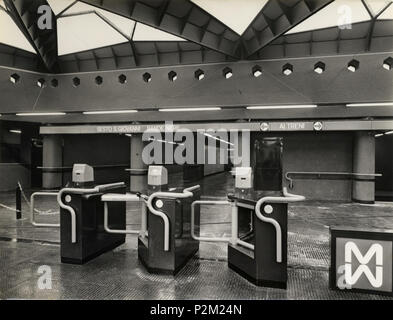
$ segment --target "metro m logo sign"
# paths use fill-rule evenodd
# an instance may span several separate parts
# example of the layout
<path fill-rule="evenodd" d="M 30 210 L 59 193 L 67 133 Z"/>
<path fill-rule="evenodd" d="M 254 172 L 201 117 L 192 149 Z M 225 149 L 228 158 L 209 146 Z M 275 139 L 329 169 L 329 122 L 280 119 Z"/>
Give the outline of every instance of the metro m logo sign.
<path fill-rule="evenodd" d="M 363 256 L 358 247 L 353 241 L 348 241 L 345 245 L 345 280 L 346 284 L 352 286 L 356 284 L 360 277 L 364 274 L 370 283 L 374 288 L 380 288 L 383 283 L 383 247 L 379 244 L 372 244 L 367 253 Z M 353 272 L 352 271 L 353 267 L 352 260 L 353 255 L 361 265 Z M 375 276 L 373 273 L 368 264 L 370 263 L 375 255 L 376 268 L 375 266 Z"/>
<path fill-rule="evenodd" d="M 370 231 L 363 231 L 354 229 L 348 230 L 341 228 L 334 228 L 331 232 L 332 249 L 331 253 L 332 265 L 331 263 L 330 283 L 332 288 L 343 290 L 375 293 L 379 292 L 385 294 L 393 295 L 392 287 L 393 269 L 393 254 L 392 250 L 393 244 L 393 234 L 386 232 L 375 233 Z"/>

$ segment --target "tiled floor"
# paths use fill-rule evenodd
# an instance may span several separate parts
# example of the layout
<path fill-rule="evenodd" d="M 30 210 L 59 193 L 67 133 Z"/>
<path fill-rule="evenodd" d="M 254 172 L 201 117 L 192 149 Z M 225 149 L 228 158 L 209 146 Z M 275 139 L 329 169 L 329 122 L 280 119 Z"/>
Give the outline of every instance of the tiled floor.
<path fill-rule="evenodd" d="M 346 203 L 307 202 L 291 205 L 289 209 L 289 247 L 288 290 L 282 290 L 256 287 L 229 269 L 226 262 L 226 245 L 201 243 L 199 252 L 176 277 L 152 275 L 146 272 L 137 259 L 136 236 L 128 236 L 126 244 L 82 266 L 61 264 L 59 254 L 59 233 L 57 229 L 32 227 L 27 218 L 28 208 L 26 202 L 23 207 L 24 217 L 23 221 L 16 221 L 14 212 L 1 206 L 14 207 L 14 194 L 0 194 L 0 298 L 7 299 L 25 298 L 30 299 L 383 299 L 381 296 L 332 291 L 328 289 L 329 245 L 328 226 L 342 226 L 388 228 L 393 230 L 393 203 L 378 203 L 374 205 L 361 205 Z M 229 208 L 221 208 L 204 206 L 202 210 L 202 235 L 224 236 L 230 233 Z M 225 197 L 226 191 L 233 189 L 233 179 L 227 175 L 217 175 L 206 178 L 202 185 L 203 196 Z M 38 208 L 46 213 L 37 216 L 39 221 L 54 222 L 58 220 L 57 206 L 54 197 L 37 201 Z M 40 276 L 38 268 L 43 265 L 51 266 L 52 273 L 52 289 L 39 289 L 38 283 Z M 128 227 L 137 229 L 140 220 L 137 207 L 129 205 L 127 209 L 128 215 L 127 219 Z M 178 182 L 172 180 L 173 186 Z"/>

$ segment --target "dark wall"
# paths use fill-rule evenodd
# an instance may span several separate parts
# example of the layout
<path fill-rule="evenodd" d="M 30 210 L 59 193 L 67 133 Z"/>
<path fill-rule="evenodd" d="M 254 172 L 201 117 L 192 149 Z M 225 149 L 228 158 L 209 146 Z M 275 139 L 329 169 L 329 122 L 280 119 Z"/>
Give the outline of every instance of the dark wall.
<path fill-rule="evenodd" d="M 376 138 L 376 167 L 375 169 L 376 173 L 381 173 L 383 176 L 376 179 L 376 191 L 393 191 L 393 135 L 384 135 L 384 136 Z"/>
<path fill-rule="evenodd" d="M 284 138 L 283 169 L 284 174 L 289 171 L 312 172 L 352 172 L 352 150 L 353 138 L 351 133 L 289 133 L 285 134 L 276 135 Z M 352 182 L 343 180 L 322 180 L 310 179 L 308 180 L 295 180 L 293 189 L 288 191 L 298 194 L 306 196 L 308 200 L 326 200 L 351 201 Z M 289 182 L 284 179 L 283 185 L 287 186 Z M 265 135 L 269 137 L 274 135 Z"/>
<path fill-rule="evenodd" d="M 129 182 L 129 174 L 124 170 L 130 167 L 130 138 L 123 135 L 64 135 L 63 165 L 67 167 L 77 163 L 85 163 L 94 166 L 114 166 L 111 168 L 95 168 L 95 179 L 96 183 Z M 64 182 L 71 181 L 70 172 L 64 176 Z"/>

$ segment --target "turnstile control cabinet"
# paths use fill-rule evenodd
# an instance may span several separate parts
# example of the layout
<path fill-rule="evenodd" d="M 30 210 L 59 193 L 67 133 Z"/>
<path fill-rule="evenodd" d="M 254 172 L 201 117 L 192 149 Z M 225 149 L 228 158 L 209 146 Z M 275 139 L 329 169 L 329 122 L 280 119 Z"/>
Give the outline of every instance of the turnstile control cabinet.
<path fill-rule="evenodd" d="M 61 209 L 60 220 L 61 250 L 61 260 L 63 263 L 82 264 L 104 253 L 117 247 L 125 242 L 125 234 L 113 234 L 107 233 L 104 229 L 104 204 L 101 200 L 102 193 L 79 194 L 71 193 L 64 193 L 62 197 L 62 201 L 73 208 L 76 214 L 76 242 L 72 244 L 71 233 L 71 218 L 70 214 L 67 210 Z M 111 213 L 110 218 L 110 228 L 123 230 L 126 229 L 126 202 L 111 202 L 107 204 Z M 112 193 L 120 193 L 125 194 L 126 190 L 125 186 L 109 190 Z"/>
<path fill-rule="evenodd" d="M 175 275 L 199 250 L 199 242 L 191 238 L 191 203 L 200 199 L 200 191 L 195 191 L 193 197 L 183 199 L 167 198 L 158 198 L 155 202 L 160 204 L 159 208 L 154 204 L 156 209 L 165 213 L 170 221 L 170 238 L 168 251 L 164 251 L 164 225 L 163 221 L 160 217 L 153 214 L 148 210 L 148 216 L 147 235 L 140 235 L 138 238 L 138 255 L 141 262 L 149 272 Z M 199 230 L 200 220 L 200 213 L 199 208 L 195 210 L 195 225 L 197 230 Z"/>
<path fill-rule="evenodd" d="M 248 200 L 229 196 L 230 200 L 235 202 L 236 207 L 238 211 L 239 220 L 244 216 L 252 215 L 252 221 L 253 231 L 250 235 L 240 236 L 240 239 L 254 245 L 254 251 L 243 246 L 236 244 L 228 244 L 228 266 L 235 271 L 256 285 L 261 286 L 286 289 L 287 283 L 287 203 L 265 204 L 273 209 L 269 216 L 277 221 L 281 228 L 282 239 L 281 244 L 281 261 L 277 261 L 277 252 L 276 231 L 273 225 L 261 221 L 256 215 L 254 211 L 256 200 Z M 276 194 L 275 196 L 281 196 Z"/>

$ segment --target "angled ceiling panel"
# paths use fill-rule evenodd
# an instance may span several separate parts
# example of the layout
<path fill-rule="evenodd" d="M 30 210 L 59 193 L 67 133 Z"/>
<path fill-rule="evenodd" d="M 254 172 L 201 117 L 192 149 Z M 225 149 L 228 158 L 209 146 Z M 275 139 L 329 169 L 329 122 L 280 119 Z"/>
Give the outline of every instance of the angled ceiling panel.
<path fill-rule="evenodd" d="M 387 5 L 393 1 L 389 0 L 365 0 L 366 5 L 370 8 L 373 15 L 375 16 L 379 14 L 386 6 Z"/>
<path fill-rule="evenodd" d="M 104 20 L 105 20 L 110 24 L 117 28 L 123 35 L 130 39 L 132 35 L 135 25 L 135 21 L 107 11 L 98 8 L 81 2 L 77 2 L 62 14 L 62 16 L 82 14 L 84 13 L 95 12 Z"/>
<path fill-rule="evenodd" d="M 59 14 L 70 6 L 76 1 L 74 0 L 47 0 L 52 9 L 56 16 L 57 15 Z"/>
<path fill-rule="evenodd" d="M 72 53 L 94 49 L 113 45 L 121 43 L 128 42 L 128 39 L 114 29 L 96 14 L 92 13 L 86 14 L 59 18 L 57 21 L 58 37 L 59 41 L 58 46 L 59 55 L 66 55 Z"/>
<path fill-rule="evenodd" d="M 380 20 L 393 20 L 393 5 L 389 5 L 391 6 L 385 10 L 378 18 Z"/>
<path fill-rule="evenodd" d="M 185 40 L 181 38 L 155 28 L 146 25 L 141 23 L 137 23 L 136 26 L 132 40 L 135 41 L 185 41 Z"/>
<path fill-rule="evenodd" d="M 226 55 L 233 57 L 239 57 L 239 42 L 240 38 L 236 33 L 221 22 L 190 1 L 166 0 L 129 0 L 84 0 L 81 1 L 123 16 L 169 33 L 176 36 L 196 43 L 209 49 L 215 50 Z"/>
<path fill-rule="evenodd" d="M 35 49 L 32 46 L 25 36 L 18 27 L 10 16 L 4 11 L 0 7 L 0 43 L 1 43 L 20 49 L 33 53 L 36 53 Z"/>
<path fill-rule="evenodd" d="M 306 19 L 312 16 L 334 0 L 269 0 L 244 33 L 242 37 L 246 57 L 251 57 L 257 52 L 268 45 L 276 39 L 284 34 Z"/>
<path fill-rule="evenodd" d="M 254 19 L 263 8 L 269 0 L 247 0 L 247 2 L 236 0 L 190 0 L 194 3 L 216 18 L 236 32 L 237 34 L 242 35 Z"/>

